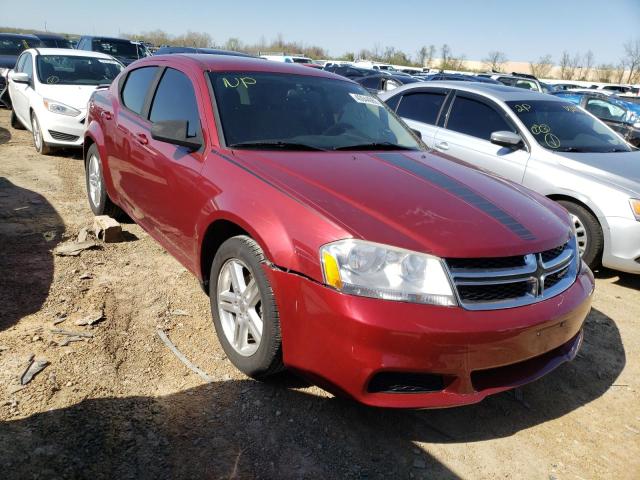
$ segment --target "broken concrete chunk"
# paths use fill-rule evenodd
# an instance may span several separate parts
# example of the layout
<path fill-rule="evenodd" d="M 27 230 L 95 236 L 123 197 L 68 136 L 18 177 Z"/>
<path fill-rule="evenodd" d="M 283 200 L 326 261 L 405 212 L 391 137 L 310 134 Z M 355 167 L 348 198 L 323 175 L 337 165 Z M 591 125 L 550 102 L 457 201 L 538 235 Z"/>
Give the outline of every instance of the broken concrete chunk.
<path fill-rule="evenodd" d="M 81 243 L 87 241 L 88 239 L 89 230 L 88 227 L 83 227 L 80 231 L 77 237 L 77 242 Z"/>
<path fill-rule="evenodd" d="M 106 243 L 112 243 L 119 242 L 123 240 L 121 225 L 114 219 L 105 215 L 103 215 L 94 217 L 93 231 L 96 237 Z"/>
<path fill-rule="evenodd" d="M 49 363 L 46 359 L 39 359 L 33 362 L 33 354 L 30 357 L 29 365 L 26 369 L 21 376 L 20 381 L 21 385 L 25 385 L 29 383 L 33 378 L 37 374 L 43 370 Z"/>
<path fill-rule="evenodd" d="M 189 316 L 189 312 L 185 311 L 187 310 L 178 309 L 174 309 L 169 312 L 171 316 Z"/>
<path fill-rule="evenodd" d="M 78 256 L 82 251 L 95 248 L 99 245 L 92 241 L 86 241 L 84 242 L 67 242 L 58 246 L 54 250 L 54 254 L 61 256 Z"/>
<path fill-rule="evenodd" d="M 73 342 L 86 341 L 86 338 L 81 337 L 77 336 L 71 336 L 67 337 L 62 340 L 57 341 L 57 345 L 60 346 L 66 346 Z"/>
<path fill-rule="evenodd" d="M 74 322 L 78 326 L 90 326 L 104 319 L 103 311 L 96 311 Z"/>

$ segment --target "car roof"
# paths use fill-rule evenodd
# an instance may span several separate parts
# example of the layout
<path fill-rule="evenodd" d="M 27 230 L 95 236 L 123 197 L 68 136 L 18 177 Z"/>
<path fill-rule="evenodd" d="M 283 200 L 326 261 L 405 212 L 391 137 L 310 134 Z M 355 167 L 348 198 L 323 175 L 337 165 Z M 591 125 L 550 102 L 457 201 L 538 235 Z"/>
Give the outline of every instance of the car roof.
<path fill-rule="evenodd" d="M 161 47 L 156 51 L 156 55 L 170 54 L 175 53 L 198 53 L 214 55 L 227 55 L 245 57 L 256 57 L 246 53 L 227 50 L 207 48 L 193 47 L 170 47 Z"/>
<path fill-rule="evenodd" d="M 0 37 L 14 37 L 27 39 L 38 40 L 38 36 L 31 34 L 12 33 L 6 32 L 2 32 L 1 34 L 0 32 Z"/>
<path fill-rule="evenodd" d="M 175 54 L 157 55 L 136 61 L 135 65 L 141 65 L 158 61 L 164 62 L 181 61 L 185 61 L 198 68 L 207 71 L 243 71 L 283 73 L 330 78 L 346 81 L 351 81 L 346 78 L 321 69 L 307 67 L 301 64 L 269 61 L 256 57 L 247 57 L 227 55 L 195 54 L 188 54 L 179 53 Z"/>
<path fill-rule="evenodd" d="M 79 50 L 67 48 L 31 48 L 24 51 L 28 51 L 33 52 L 37 55 L 51 55 L 72 56 L 87 57 L 108 59 L 113 60 L 113 56 L 99 52 L 88 51 L 84 50 Z"/>
<path fill-rule="evenodd" d="M 502 85 L 473 82 L 447 81 L 431 81 L 417 84 L 413 83 L 381 94 L 384 99 L 388 98 L 395 94 L 410 90 L 421 89 L 445 88 L 474 93 L 500 101 L 523 101 L 530 100 L 553 101 L 563 102 L 563 100 L 554 96 L 530 90 Z"/>
<path fill-rule="evenodd" d="M 98 39 L 102 40 L 115 41 L 132 42 L 131 40 L 126 38 L 112 37 L 107 36 L 91 35 L 85 35 L 81 38 Z"/>
<path fill-rule="evenodd" d="M 37 33 L 32 34 L 38 38 L 43 39 L 49 39 L 64 40 L 68 40 L 68 39 L 61 35 L 52 33 L 45 33 L 37 32 Z"/>

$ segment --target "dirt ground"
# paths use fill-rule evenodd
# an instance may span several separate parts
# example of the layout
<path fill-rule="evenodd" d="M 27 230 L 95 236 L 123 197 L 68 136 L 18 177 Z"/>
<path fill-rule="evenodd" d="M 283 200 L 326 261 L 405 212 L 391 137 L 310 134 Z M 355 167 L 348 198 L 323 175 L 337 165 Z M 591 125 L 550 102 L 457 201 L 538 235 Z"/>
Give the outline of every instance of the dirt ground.
<path fill-rule="evenodd" d="M 367 408 L 332 396 L 288 374 L 268 383 L 255 382 L 236 371 L 226 358 L 213 333 L 207 298 L 191 275 L 135 224 L 124 223 L 128 241 L 82 252 L 78 257 L 53 256 L 51 250 L 93 222 L 85 196 L 84 171 L 79 152 L 68 151 L 45 157 L 35 154 L 29 133 L 9 127 L 9 111 L 0 112 L 0 478 L 150 478 L 454 478 L 561 479 L 640 478 L 640 277 L 599 271 L 593 311 L 586 321 L 584 346 L 576 360 L 514 394 L 499 394 L 473 406 L 445 410 L 396 411 Z M 210 384 L 184 366 L 159 339 L 155 331 L 160 327 L 189 359 L 214 379 Z M 49 364 L 24 387 L 18 380 L 32 356 Z M 54 328 L 91 335 L 64 346 L 65 336 L 53 332 Z M 103 320 L 91 326 L 76 326 L 76 321 L 102 311 Z"/>

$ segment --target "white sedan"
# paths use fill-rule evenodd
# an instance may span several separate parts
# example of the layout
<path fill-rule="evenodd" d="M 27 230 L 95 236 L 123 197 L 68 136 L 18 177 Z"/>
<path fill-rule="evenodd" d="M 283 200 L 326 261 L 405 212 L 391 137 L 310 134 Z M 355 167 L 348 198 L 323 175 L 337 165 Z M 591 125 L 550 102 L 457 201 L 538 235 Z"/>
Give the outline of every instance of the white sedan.
<path fill-rule="evenodd" d="M 122 64 L 109 55 L 94 52 L 78 51 L 70 49 L 36 48 L 25 50 L 18 59 L 14 70 L 9 73 L 9 83 L 8 87 L 12 105 L 11 126 L 18 129 L 25 128 L 32 132 L 36 150 L 42 154 L 48 154 L 55 147 L 78 147 L 82 145 L 87 103 L 94 90 L 99 86 L 110 84 L 123 68 Z"/>

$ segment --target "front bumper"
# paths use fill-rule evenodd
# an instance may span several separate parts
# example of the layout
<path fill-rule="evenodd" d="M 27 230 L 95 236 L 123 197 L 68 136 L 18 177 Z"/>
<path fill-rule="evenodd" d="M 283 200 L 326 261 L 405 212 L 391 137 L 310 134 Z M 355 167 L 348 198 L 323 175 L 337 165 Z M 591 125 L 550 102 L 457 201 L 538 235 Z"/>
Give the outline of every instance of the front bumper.
<path fill-rule="evenodd" d="M 602 261 L 603 266 L 628 273 L 640 274 L 640 222 L 634 219 L 618 217 L 607 217 L 608 230 L 606 231 L 605 246 Z"/>
<path fill-rule="evenodd" d="M 80 147 L 83 145 L 84 137 L 86 111 L 82 110 L 80 115 L 74 117 L 57 114 L 44 109 L 42 109 L 37 113 L 40 124 L 44 141 L 48 144 L 53 146 Z"/>
<path fill-rule="evenodd" d="M 488 395 L 516 387 L 541 377 L 562 363 L 575 357 L 582 341 L 582 324 L 590 309 L 594 282 L 592 272 L 584 265 L 574 285 L 560 295 L 533 305 L 503 310 L 479 311 L 388 301 L 345 295 L 303 277 L 277 270 L 266 269 L 275 293 L 280 313 L 284 363 L 334 394 L 345 395 L 370 406 L 405 408 L 431 408 L 448 407 L 479 402 Z M 429 392 L 413 393 L 391 393 L 370 388 L 385 372 L 432 375 L 443 380 L 442 388 Z"/>

